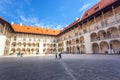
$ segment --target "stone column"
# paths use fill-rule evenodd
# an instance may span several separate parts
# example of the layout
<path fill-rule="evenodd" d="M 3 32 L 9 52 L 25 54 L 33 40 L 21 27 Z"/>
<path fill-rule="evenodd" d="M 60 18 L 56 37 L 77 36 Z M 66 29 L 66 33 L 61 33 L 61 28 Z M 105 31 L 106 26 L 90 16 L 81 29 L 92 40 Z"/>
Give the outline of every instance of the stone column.
<path fill-rule="evenodd" d="M 108 53 L 111 54 L 112 53 L 112 49 L 108 41 Z"/>

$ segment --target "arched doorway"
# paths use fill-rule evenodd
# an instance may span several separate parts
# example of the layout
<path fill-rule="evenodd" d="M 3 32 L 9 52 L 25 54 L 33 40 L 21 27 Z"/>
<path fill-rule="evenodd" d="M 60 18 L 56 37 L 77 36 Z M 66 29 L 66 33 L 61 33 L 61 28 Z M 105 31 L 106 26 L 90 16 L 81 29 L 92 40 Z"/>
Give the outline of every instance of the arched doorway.
<path fill-rule="evenodd" d="M 112 53 L 120 53 L 120 41 L 118 40 L 113 40 L 109 42 L 111 43 L 110 44 L 111 48 L 113 51 Z"/>
<path fill-rule="evenodd" d="M 75 50 L 75 46 L 72 47 L 72 52 L 76 51 Z"/>
<path fill-rule="evenodd" d="M 111 28 L 107 29 L 107 34 L 109 38 L 114 38 L 119 36 L 118 31 L 116 27 L 109 27 Z"/>
<path fill-rule="evenodd" d="M 26 54 L 30 54 L 30 49 L 28 47 L 26 50 Z"/>
<path fill-rule="evenodd" d="M 16 51 L 15 48 L 12 48 L 10 54 L 8 55 L 14 55 Z"/>
<path fill-rule="evenodd" d="M 91 36 L 91 41 L 95 41 L 98 40 L 97 34 L 96 33 L 92 33 Z"/>
<path fill-rule="evenodd" d="M 71 45 L 71 39 L 69 42 L 69 45 Z"/>
<path fill-rule="evenodd" d="M 13 42 L 12 45 L 14 48 L 16 46 L 16 42 Z"/>
<path fill-rule="evenodd" d="M 81 45 L 81 54 L 87 53 L 86 52 L 86 50 L 85 45 Z"/>
<path fill-rule="evenodd" d="M 24 48 L 26 45 L 25 41 L 23 44 Z"/>
<path fill-rule="evenodd" d="M 17 45 L 20 47 L 21 47 L 22 43 L 20 42 L 19 41 Z"/>
<path fill-rule="evenodd" d="M 104 30 L 100 30 L 98 33 L 98 39 L 103 39 L 107 38 L 106 35 L 107 35 L 105 31 Z"/>
<path fill-rule="evenodd" d="M 75 47 L 77 48 L 77 53 L 80 53 L 80 47 L 79 46 Z"/>
<path fill-rule="evenodd" d="M 26 54 L 25 48 L 23 48 L 21 52 L 22 54 Z"/>
<path fill-rule="evenodd" d="M 72 44 L 75 44 L 76 40 L 75 42 L 75 39 L 72 39 Z"/>
<path fill-rule="evenodd" d="M 69 45 L 69 41 L 66 41 L 66 45 L 68 46 Z"/>
<path fill-rule="evenodd" d="M 84 43 L 84 37 L 82 35 L 80 38 L 80 43 Z"/>
<path fill-rule="evenodd" d="M 76 39 L 76 44 L 78 44 L 79 43 L 79 39 L 77 37 Z"/>
<path fill-rule="evenodd" d="M 37 56 L 39 53 L 39 48 L 37 48 L 35 49 Z"/>
<path fill-rule="evenodd" d="M 104 53 L 108 53 L 108 51 L 109 47 L 107 42 L 104 41 L 100 43 L 101 52 Z"/>
<path fill-rule="evenodd" d="M 92 49 L 94 54 L 97 53 L 99 53 L 99 45 L 97 43 L 93 43 L 92 45 Z"/>
<path fill-rule="evenodd" d="M 67 47 L 67 53 L 69 53 L 69 47 Z"/>

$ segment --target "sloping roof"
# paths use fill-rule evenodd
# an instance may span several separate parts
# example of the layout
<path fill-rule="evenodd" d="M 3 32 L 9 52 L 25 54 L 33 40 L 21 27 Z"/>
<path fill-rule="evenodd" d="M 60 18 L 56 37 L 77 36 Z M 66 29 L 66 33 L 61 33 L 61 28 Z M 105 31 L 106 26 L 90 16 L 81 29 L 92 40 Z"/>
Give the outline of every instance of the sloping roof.
<path fill-rule="evenodd" d="M 52 35 L 58 35 L 60 32 L 60 30 L 56 30 L 44 28 L 37 27 L 31 26 L 25 26 L 21 25 L 23 26 L 16 24 L 12 24 L 12 27 L 16 33 L 17 32 L 28 33 L 39 34 Z"/>
<path fill-rule="evenodd" d="M 96 12 L 98 12 L 100 10 L 113 3 L 118 0 L 102 0 L 96 4 L 92 7 L 83 13 L 83 17 L 82 15 L 81 20 L 82 20 L 88 17 Z"/>
<path fill-rule="evenodd" d="M 4 19 L 0 16 L 0 20 L 1 20 L 5 22 L 10 25 L 12 29 L 16 32 L 27 33 L 37 34 L 50 35 L 55 36 L 59 34 L 60 32 L 60 30 L 57 30 L 44 28 L 32 26 L 28 26 L 22 25 L 22 26 L 18 24 L 11 24 Z"/>
<path fill-rule="evenodd" d="M 60 32 L 63 32 L 68 29 L 72 27 L 76 24 L 90 16 L 95 13 L 109 5 L 117 1 L 118 0 L 102 0 L 89 9 L 82 14 L 81 18 L 80 18 L 69 25 Z M 86 15 L 87 15 L 87 16 L 86 17 Z"/>
<path fill-rule="evenodd" d="M 78 23 L 80 21 L 80 17 L 79 19 L 75 21 L 66 27 L 60 32 L 64 32 L 62 31 L 66 30 L 71 27 Z"/>

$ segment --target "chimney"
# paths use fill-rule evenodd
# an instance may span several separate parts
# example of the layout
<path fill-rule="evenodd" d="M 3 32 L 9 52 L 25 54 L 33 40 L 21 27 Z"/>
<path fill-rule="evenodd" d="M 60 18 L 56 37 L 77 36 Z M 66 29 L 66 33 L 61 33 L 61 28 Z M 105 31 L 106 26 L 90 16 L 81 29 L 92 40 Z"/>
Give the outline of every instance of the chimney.
<path fill-rule="evenodd" d="M 0 16 L 1 20 L 2 18 L 2 16 Z"/>
<path fill-rule="evenodd" d="M 15 23 L 12 21 L 11 24 L 12 25 Z"/>
<path fill-rule="evenodd" d="M 76 17 L 76 21 L 77 20 L 80 18 Z"/>
<path fill-rule="evenodd" d="M 68 26 L 67 24 L 66 27 Z"/>
<path fill-rule="evenodd" d="M 22 23 L 20 23 L 20 26 L 22 26 Z"/>

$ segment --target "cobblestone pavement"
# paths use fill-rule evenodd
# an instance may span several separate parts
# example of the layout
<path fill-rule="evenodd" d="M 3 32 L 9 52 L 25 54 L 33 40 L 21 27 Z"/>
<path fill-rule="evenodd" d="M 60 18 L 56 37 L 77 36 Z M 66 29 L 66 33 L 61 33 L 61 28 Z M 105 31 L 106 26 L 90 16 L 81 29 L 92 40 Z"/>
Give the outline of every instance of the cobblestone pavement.
<path fill-rule="evenodd" d="M 61 60 L 56 60 L 54 59 L 54 55 L 52 56 L 31 57 L 21 57 L 23 58 L 15 57 L 1 57 L 0 60 L 0 80 L 120 80 L 120 55 L 67 55 L 63 54 L 63 59 Z"/>

